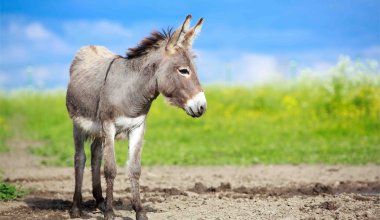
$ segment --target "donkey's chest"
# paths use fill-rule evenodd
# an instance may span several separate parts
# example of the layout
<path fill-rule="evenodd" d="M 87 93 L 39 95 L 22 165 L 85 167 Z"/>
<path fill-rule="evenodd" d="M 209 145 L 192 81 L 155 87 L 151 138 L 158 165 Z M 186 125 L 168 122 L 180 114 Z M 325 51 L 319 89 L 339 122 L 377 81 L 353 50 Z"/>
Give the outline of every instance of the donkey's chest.
<path fill-rule="evenodd" d="M 125 137 L 127 133 L 131 130 L 140 126 L 144 123 L 146 116 L 147 115 L 140 115 L 142 116 L 134 117 L 135 118 L 127 117 L 123 117 L 125 116 L 115 118 L 112 122 L 115 128 L 116 134 L 114 135 L 119 136 L 117 139 Z M 82 117 L 78 117 L 73 119 L 76 125 L 80 127 L 84 132 L 90 134 L 94 136 L 100 136 L 102 132 L 102 126 L 100 121 L 94 121 L 88 118 Z"/>

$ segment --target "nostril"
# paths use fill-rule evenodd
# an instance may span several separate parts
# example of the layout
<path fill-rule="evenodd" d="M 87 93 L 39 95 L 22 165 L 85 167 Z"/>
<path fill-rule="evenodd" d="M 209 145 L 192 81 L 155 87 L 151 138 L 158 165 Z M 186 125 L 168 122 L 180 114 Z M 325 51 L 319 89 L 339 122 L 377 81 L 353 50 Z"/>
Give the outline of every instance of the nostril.
<path fill-rule="evenodd" d="M 200 105 L 199 107 L 199 111 L 202 115 L 204 113 L 206 109 L 205 106 L 206 105 Z"/>

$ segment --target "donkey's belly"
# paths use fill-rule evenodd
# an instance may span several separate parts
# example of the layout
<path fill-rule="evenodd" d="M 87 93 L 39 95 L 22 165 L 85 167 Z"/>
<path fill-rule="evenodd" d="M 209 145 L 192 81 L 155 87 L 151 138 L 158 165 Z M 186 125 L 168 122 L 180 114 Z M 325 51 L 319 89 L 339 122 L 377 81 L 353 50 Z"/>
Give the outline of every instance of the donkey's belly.
<path fill-rule="evenodd" d="M 118 139 L 122 139 L 126 137 L 128 132 L 133 129 L 140 126 L 144 123 L 146 116 L 147 115 L 142 115 L 134 118 L 126 117 L 119 117 L 113 120 L 113 123 L 115 127 L 116 131 L 116 138 Z M 84 117 L 75 117 L 73 120 L 75 124 L 79 126 L 84 132 L 93 136 L 101 136 L 102 126 L 100 121 L 94 121 L 88 118 Z"/>
<path fill-rule="evenodd" d="M 82 129 L 85 133 L 96 136 L 100 136 L 101 132 L 101 123 L 98 121 L 92 121 L 91 119 L 84 117 L 75 117 L 74 119 L 73 117 L 73 122 Z"/>

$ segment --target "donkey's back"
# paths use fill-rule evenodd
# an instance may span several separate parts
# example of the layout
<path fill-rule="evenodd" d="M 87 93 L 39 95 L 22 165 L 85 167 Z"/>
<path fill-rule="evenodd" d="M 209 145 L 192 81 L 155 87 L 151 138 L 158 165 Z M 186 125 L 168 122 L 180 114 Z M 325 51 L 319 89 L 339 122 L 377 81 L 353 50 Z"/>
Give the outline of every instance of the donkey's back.
<path fill-rule="evenodd" d="M 70 68 L 70 80 L 67 91 L 66 102 L 67 108 L 71 118 L 80 117 L 91 118 L 92 120 L 96 120 L 97 109 L 98 105 L 100 92 L 109 66 L 113 59 L 118 56 L 102 46 L 85 46 L 78 51 L 74 59 Z"/>

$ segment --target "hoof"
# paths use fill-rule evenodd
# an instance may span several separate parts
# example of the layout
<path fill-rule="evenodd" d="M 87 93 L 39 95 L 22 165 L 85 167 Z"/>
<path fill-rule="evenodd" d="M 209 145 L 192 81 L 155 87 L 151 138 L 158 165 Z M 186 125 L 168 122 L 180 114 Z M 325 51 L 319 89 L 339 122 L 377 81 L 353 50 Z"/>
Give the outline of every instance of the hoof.
<path fill-rule="evenodd" d="M 80 209 L 76 206 L 73 205 L 70 211 L 70 217 L 73 218 L 81 218 L 81 214 L 82 214 Z"/>
<path fill-rule="evenodd" d="M 115 215 L 113 210 L 107 210 L 109 211 L 105 211 L 104 214 L 104 219 L 107 220 L 114 220 L 115 219 Z"/>
<path fill-rule="evenodd" d="M 136 220 L 148 220 L 148 217 L 146 216 L 146 212 L 140 211 L 141 212 L 137 212 L 136 215 Z"/>
<path fill-rule="evenodd" d="M 96 202 L 97 204 L 96 205 L 96 209 L 97 207 L 100 211 L 104 212 L 105 210 L 105 204 L 104 199 L 100 199 L 102 200 Z"/>

